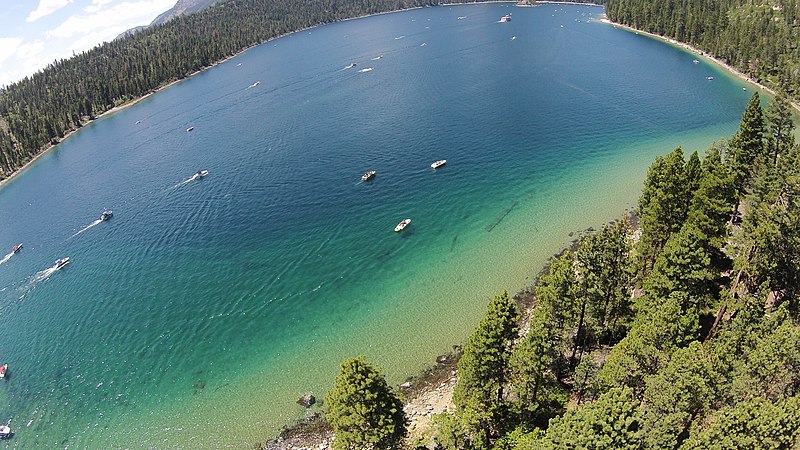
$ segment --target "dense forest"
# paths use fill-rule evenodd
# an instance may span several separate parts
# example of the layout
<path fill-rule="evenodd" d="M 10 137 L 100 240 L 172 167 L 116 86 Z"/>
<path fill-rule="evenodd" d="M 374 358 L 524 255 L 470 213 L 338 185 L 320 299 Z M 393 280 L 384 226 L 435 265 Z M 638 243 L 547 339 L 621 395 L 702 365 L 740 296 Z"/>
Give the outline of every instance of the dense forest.
<path fill-rule="evenodd" d="M 613 21 L 639 29 L 685 42 L 714 55 L 753 78 L 772 87 L 785 89 L 796 98 L 800 92 L 800 3 L 796 0 L 618 0 L 607 0 L 606 15 Z"/>
<path fill-rule="evenodd" d="M 507 293 L 495 297 L 462 351 L 453 398 L 454 411 L 436 416 L 432 439 L 406 445 L 444 450 L 625 449 L 787 449 L 800 447 L 800 145 L 795 144 L 788 98 L 779 95 L 764 111 L 757 93 L 751 98 L 736 135 L 707 149 L 703 158 L 696 151 L 687 156 L 681 148 L 657 158 L 648 171 L 636 214 L 581 237 L 572 248 L 553 258 L 535 284 L 535 305 L 523 312 Z M 405 422 L 396 394 L 360 359 L 345 364 L 327 401 L 337 449 L 400 448 Z"/>

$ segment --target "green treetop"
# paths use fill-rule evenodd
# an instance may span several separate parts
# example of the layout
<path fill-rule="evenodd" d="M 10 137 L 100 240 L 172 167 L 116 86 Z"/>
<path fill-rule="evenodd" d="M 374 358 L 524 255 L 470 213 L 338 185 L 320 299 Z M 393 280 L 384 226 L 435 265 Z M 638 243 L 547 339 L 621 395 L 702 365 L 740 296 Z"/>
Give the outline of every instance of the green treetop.
<path fill-rule="evenodd" d="M 730 160 L 734 177 L 735 186 L 740 197 L 745 193 L 755 163 L 759 161 L 759 157 L 765 156 L 764 136 L 766 132 L 764 114 L 757 91 L 751 98 L 746 108 L 738 131 L 730 142 Z"/>
<path fill-rule="evenodd" d="M 464 352 L 458 364 L 458 377 L 453 396 L 453 400 L 458 413 L 465 414 L 475 412 L 479 416 L 471 430 L 483 444 L 488 444 L 488 440 L 495 431 L 497 419 L 502 413 L 502 396 L 508 370 L 507 366 L 510 355 L 510 344 L 517 336 L 517 323 L 519 315 L 516 305 L 506 292 L 495 297 L 490 303 L 486 314 L 470 337 L 464 348 Z"/>
<path fill-rule="evenodd" d="M 328 412 L 326 416 L 335 433 L 334 450 L 395 449 L 406 433 L 406 420 L 402 402 L 393 392 L 387 384 L 379 368 L 374 367 L 367 363 L 362 355 L 357 358 L 351 358 L 342 363 L 341 369 L 335 380 L 334 387 L 326 397 Z"/>

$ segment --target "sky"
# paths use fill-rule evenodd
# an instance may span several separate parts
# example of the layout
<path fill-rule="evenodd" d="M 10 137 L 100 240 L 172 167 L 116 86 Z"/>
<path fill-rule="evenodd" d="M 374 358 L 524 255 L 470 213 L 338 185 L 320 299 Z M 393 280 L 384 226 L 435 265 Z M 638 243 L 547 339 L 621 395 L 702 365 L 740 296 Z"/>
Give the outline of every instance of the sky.
<path fill-rule="evenodd" d="M 123 32 L 136 26 L 149 24 L 156 16 L 174 6 L 177 0 L 0 0 L 0 86 L 5 86 L 29 76 L 53 62 L 90 49 L 103 42 L 110 41 Z"/>

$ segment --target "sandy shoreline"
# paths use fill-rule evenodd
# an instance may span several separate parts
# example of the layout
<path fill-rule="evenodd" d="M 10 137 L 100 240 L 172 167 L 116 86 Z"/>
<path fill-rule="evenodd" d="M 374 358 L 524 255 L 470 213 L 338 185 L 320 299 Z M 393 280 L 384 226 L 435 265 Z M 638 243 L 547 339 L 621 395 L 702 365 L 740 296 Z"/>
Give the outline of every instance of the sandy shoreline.
<path fill-rule="evenodd" d="M 774 90 L 742 72 L 715 56 L 691 45 L 674 39 L 641 30 L 611 21 L 607 18 L 604 18 L 599 21 L 608 24 L 620 29 L 638 34 L 642 34 L 688 51 L 715 64 L 742 80 L 750 84 L 774 97 L 776 93 Z M 790 103 L 799 114 L 800 112 L 800 103 L 794 102 Z"/>

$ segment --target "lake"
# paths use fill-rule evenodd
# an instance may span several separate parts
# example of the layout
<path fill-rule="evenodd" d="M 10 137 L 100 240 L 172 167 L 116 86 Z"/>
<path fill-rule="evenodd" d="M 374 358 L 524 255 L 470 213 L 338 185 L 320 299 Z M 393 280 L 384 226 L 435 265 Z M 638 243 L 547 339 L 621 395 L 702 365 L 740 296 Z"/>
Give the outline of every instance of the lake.
<path fill-rule="evenodd" d="M 10 363 L 9 379 L 0 383 L 1 422 L 9 421 L 16 434 L 6 445 L 28 448 L 139 447 L 170 448 L 249 448 L 307 412 L 295 400 L 308 391 L 323 399 L 345 357 L 365 354 L 395 384 L 433 364 L 436 356 L 465 340 L 494 295 L 527 287 L 548 258 L 570 242 L 572 233 L 602 226 L 635 206 L 648 166 L 656 156 L 678 147 L 701 152 L 717 139 L 734 133 L 753 88 L 683 50 L 600 22 L 601 7 L 550 4 L 528 9 L 498 3 L 418 9 L 326 25 L 271 41 L 85 127 L 0 189 L 0 247 L 23 242 L 24 248 L 0 264 L 0 363 Z M 72 261 L 59 271 L 48 269 L 65 256 Z M 392 230 L 405 217 L 413 222 L 399 234 Z M 96 221 L 104 209 L 114 210 L 110 221 Z M 359 179 L 369 169 L 377 172 L 370 182 Z M 429 167 L 438 158 L 448 160 L 439 170 Z M 210 171 L 204 178 L 192 177 L 201 168 Z"/>

